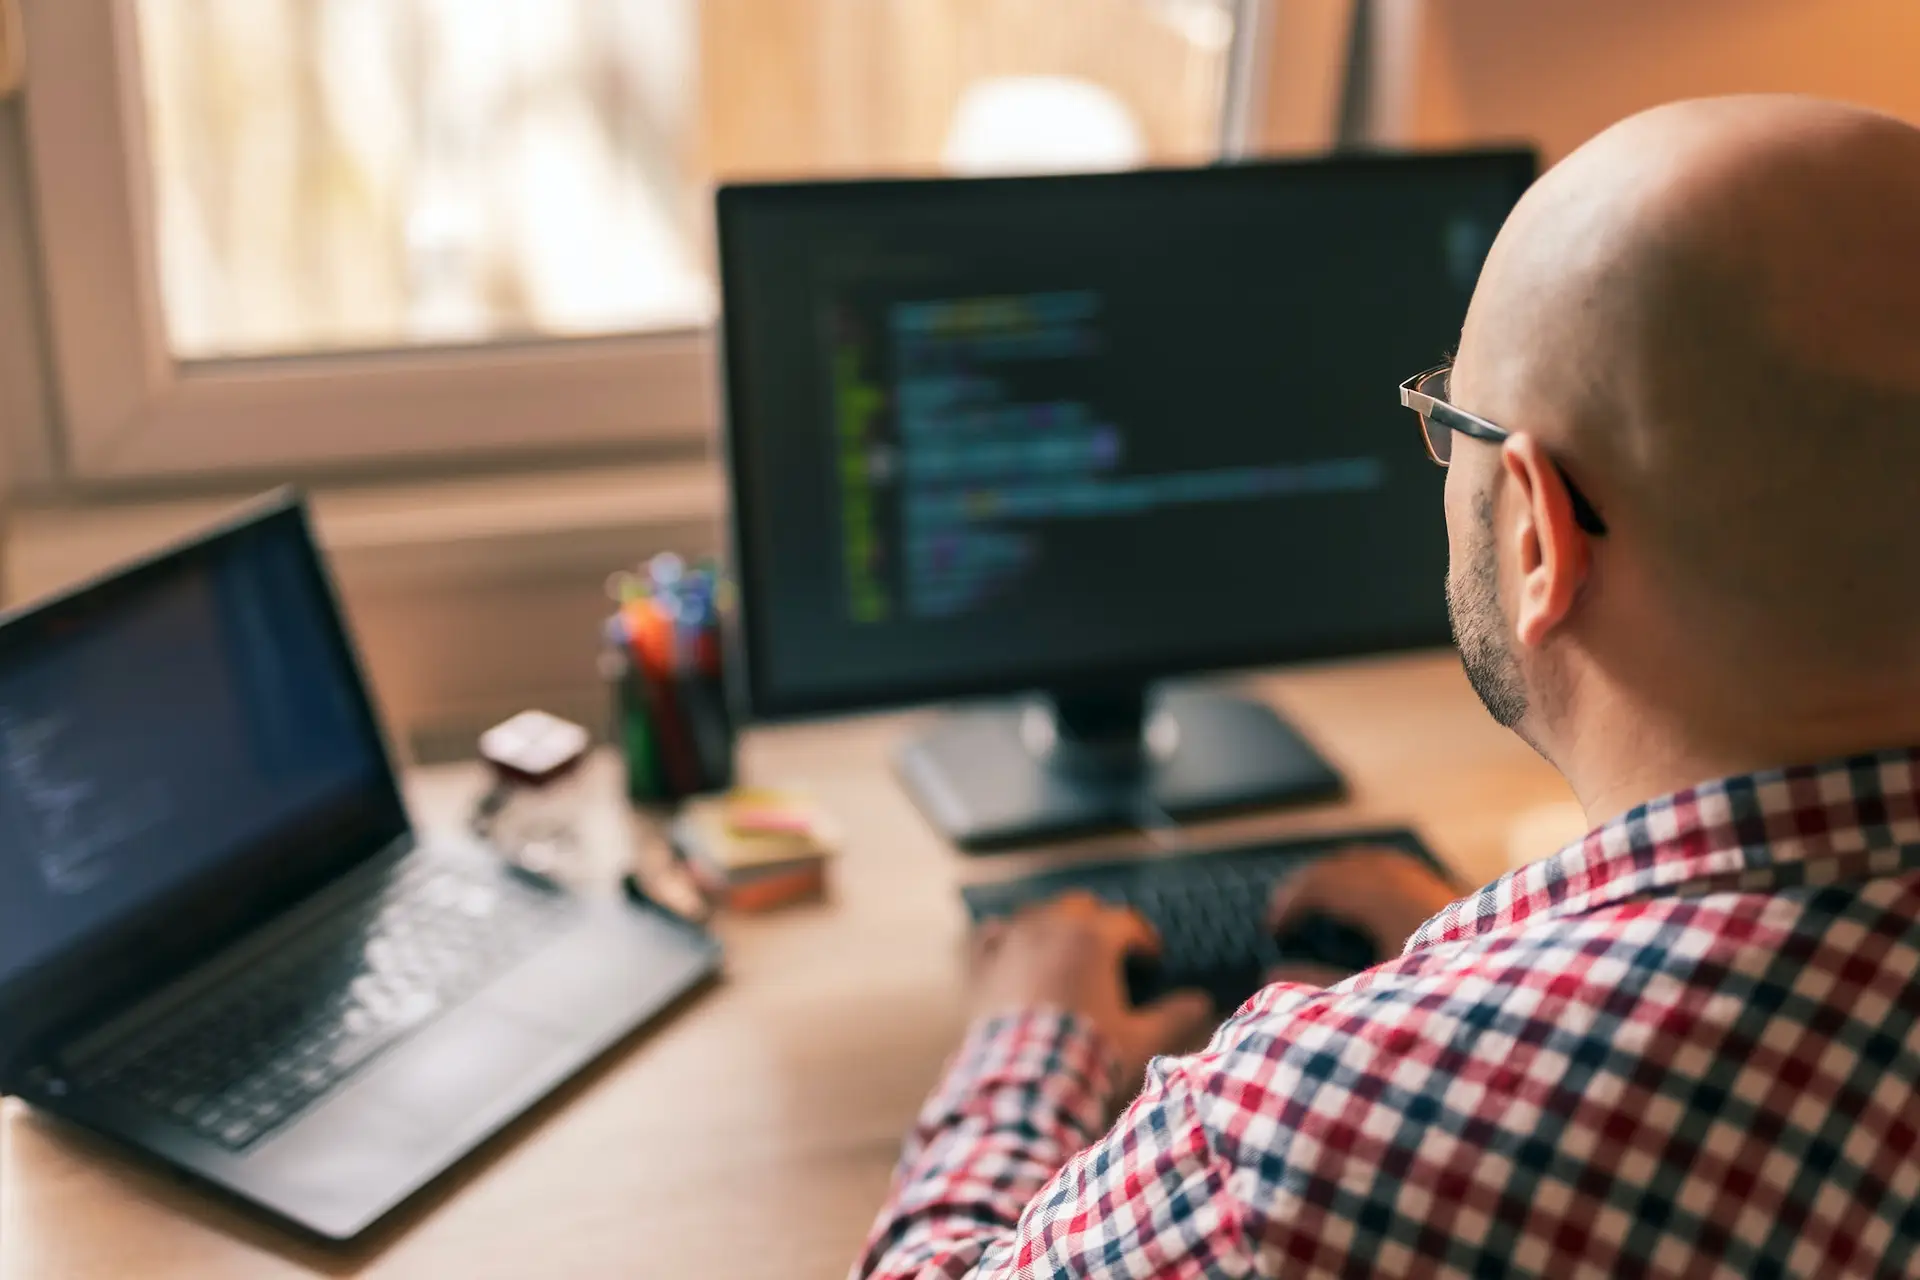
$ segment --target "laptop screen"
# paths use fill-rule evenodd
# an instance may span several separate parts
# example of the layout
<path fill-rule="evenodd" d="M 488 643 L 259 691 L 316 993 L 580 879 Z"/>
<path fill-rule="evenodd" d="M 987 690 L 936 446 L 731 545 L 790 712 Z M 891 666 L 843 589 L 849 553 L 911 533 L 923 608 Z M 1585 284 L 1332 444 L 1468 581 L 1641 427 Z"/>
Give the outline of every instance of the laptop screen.
<path fill-rule="evenodd" d="M 388 797 L 389 824 L 406 830 L 392 793 L 388 761 L 300 512 L 288 507 L 16 620 L 0 631 L 0 911 L 0 987 L 196 885 L 232 880 L 234 899 L 273 875 L 263 864 L 286 859 L 303 834 L 339 828 L 343 812 L 361 811 L 347 827 L 369 835 L 367 797 Z"/>

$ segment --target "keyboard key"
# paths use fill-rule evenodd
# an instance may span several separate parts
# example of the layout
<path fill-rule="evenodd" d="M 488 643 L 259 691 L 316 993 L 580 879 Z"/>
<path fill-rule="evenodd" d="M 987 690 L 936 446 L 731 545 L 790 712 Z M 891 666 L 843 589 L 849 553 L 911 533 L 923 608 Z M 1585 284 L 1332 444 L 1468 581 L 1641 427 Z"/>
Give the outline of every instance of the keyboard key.
<path fill-rule="evenodd" d="M 344 1075 L 371 1057 L 392 1040 L 392 1036 L 376 1032 L 370 1032 L 365 1034 L 351 1035 L 340 1040 L 333 1047 L 328 1059 L 328 1065 L 336 1075 Z"/>
<path fill-rule="evenodd" d="M 253 1119 L 235 1119 L 224 1125 L 219 1131 L 219 1136 L 222 1142 L 229 1146 L 237 1148 L 245 1145 L 261 1132 L 261 1125 Z"/>

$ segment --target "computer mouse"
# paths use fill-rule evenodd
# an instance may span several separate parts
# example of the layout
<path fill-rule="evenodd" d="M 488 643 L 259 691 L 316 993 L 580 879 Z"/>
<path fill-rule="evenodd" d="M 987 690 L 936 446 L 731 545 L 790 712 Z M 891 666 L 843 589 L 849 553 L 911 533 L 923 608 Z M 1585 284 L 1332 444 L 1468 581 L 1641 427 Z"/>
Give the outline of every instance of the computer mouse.
<path fill-rule="evenodd" d="M 1208 992 L 1223 1017 L 1231 1013 L 1266 984 L 1269 971 L 1290 961 L 1310 963 L 1355 973 L 1378 963 L 1378 951 L 1368 934 L 1347 922 L 1329 915 L 1314 913 L 1297 918 L 1283 933 L 1242 950 L 1231 940 L 1199 955 L 1183 947 L 1172 964 L 1156 955 L 1131 954 L 1124 960 L 1123 977 L 1130 1000 L 1138 1006 L 1175 990 L 1195 988 Z"/>
<path fill-rule="evenodd" d="M 1370 935 L 1347 921 L 1326 913 L 1310 912 L 1296 918 L 1273 938 L 1283 963 L 1294 961 L 1318 964 L 1347 972 L 1358 972 L 1380 963 L 1379 949 Z"/>
<path fill-rule="evenodd" d="M 1130 952 L 1124 959 L 1123 978 L 1130 1003 L 1137 1006 L 1149 1003 L 1167 991 L 1165 970 L 1158 957 Z"/>
<path fill-rule="evenodd" d="M 1265 984 L 1264 966 L 1258 957 L 1248 956 L 1232 961 L 1217 961 L 1200 969 L 1170 971 L 1163 961 L 1155 956 L 1134 954 L 1127 957 L 1124 964 L 1123 977 L 1130 1001 L 1136 1006 L 1146 1004 L 1174 991 L 1196 989 L 1208 993 L 1220 1017 L 1228 1016 Z"/>

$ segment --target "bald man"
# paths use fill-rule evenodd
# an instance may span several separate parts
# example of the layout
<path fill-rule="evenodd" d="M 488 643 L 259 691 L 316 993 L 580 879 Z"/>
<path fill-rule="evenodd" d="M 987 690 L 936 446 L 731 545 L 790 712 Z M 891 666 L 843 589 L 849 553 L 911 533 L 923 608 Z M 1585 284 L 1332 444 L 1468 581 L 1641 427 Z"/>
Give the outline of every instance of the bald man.
<path fill-rule="evenodd" d="M 1520 202 L 1485 262 L 1454 363 L 1403 388 L 1448 476 L 1449 604 L 1467 674 L 1489 711 L 1564 773 L 1595 827 L 1586 838 L 1458 902 L 1423 867 L 1384 851 L 1318 862 L 1281 888 L 1275 916 L 1326 910 L 1363 925 L 1394 960 L 1346 980 L 1286 974 L 1243 1007 L 1199 1054 L 1175 1057 L 1205 1013 L 1191 998 L 1131 1009 L 1119 981 L 1124 951 L 1153 942 L 1144 922 L 1079 898 L 1040 907 L 976 943 L 974 1028 L 921 1118 L 857 1275 L 887 1277 L 1430 1275 L 1920 1275 L 1920 414 L 1920 131 L 1887 117 L 1808 99 L 1758 97 L 1679 103 L 1623 121 L 1553 168 Z M 1107 1109 L 1145 1070 L 1145 1088 L 1103 1139 Z"/>

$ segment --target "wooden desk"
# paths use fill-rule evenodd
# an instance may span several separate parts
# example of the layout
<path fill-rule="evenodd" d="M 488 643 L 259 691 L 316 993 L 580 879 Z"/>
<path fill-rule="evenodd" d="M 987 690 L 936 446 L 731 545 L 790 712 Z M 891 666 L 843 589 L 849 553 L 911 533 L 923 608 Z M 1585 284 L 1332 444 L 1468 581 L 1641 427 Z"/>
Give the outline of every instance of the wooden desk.
<path fill-rule="evenodd" d="M 746 744 L 749 776 L 808 782 L 846 822 L 849 837 L 832 904 L 722 923 L 730 973 L 724 984 L 590 1073 L 351 1254 L 322 1253 L 9 1102 L 0 1130 L 0 1276 L 7 1280 L 267 1280 L 293 1276 L 726 1280 L 803 1280 L 843 1275 L 882 1197 L 902 1133 L 961 1030 L 958 957 L 964 922 L 954 889 L 963 879 L 1007 875 L 1047 861 L 1142 848 L 1137 836 L 1084 842 L 1066 850 L 971 860 L 955 855 L 925 826 L 890 776 L 886 756 L 915 718 L 889 717 L 767 732 Z M 1568 800 L 1561 780 L 1482 713 L 1450 656 L 1426 656 L 1251 681 L 1299 722 L 1347 774 L 1354 794 L 1342 805 L 1232 820 L 1200 831 L 1201 840 L 1406 820 L 1475 883 L 1503 871 L 1509 831 L 1527 810 Z M 472 797 L 478 778 L 466 767 L 421 771 L 412 788 L 423 823 L 450 821 Z M 604 812 L 596 815 L 610 870 L 625 856 L 631 834 L 606 760 Z"/>

